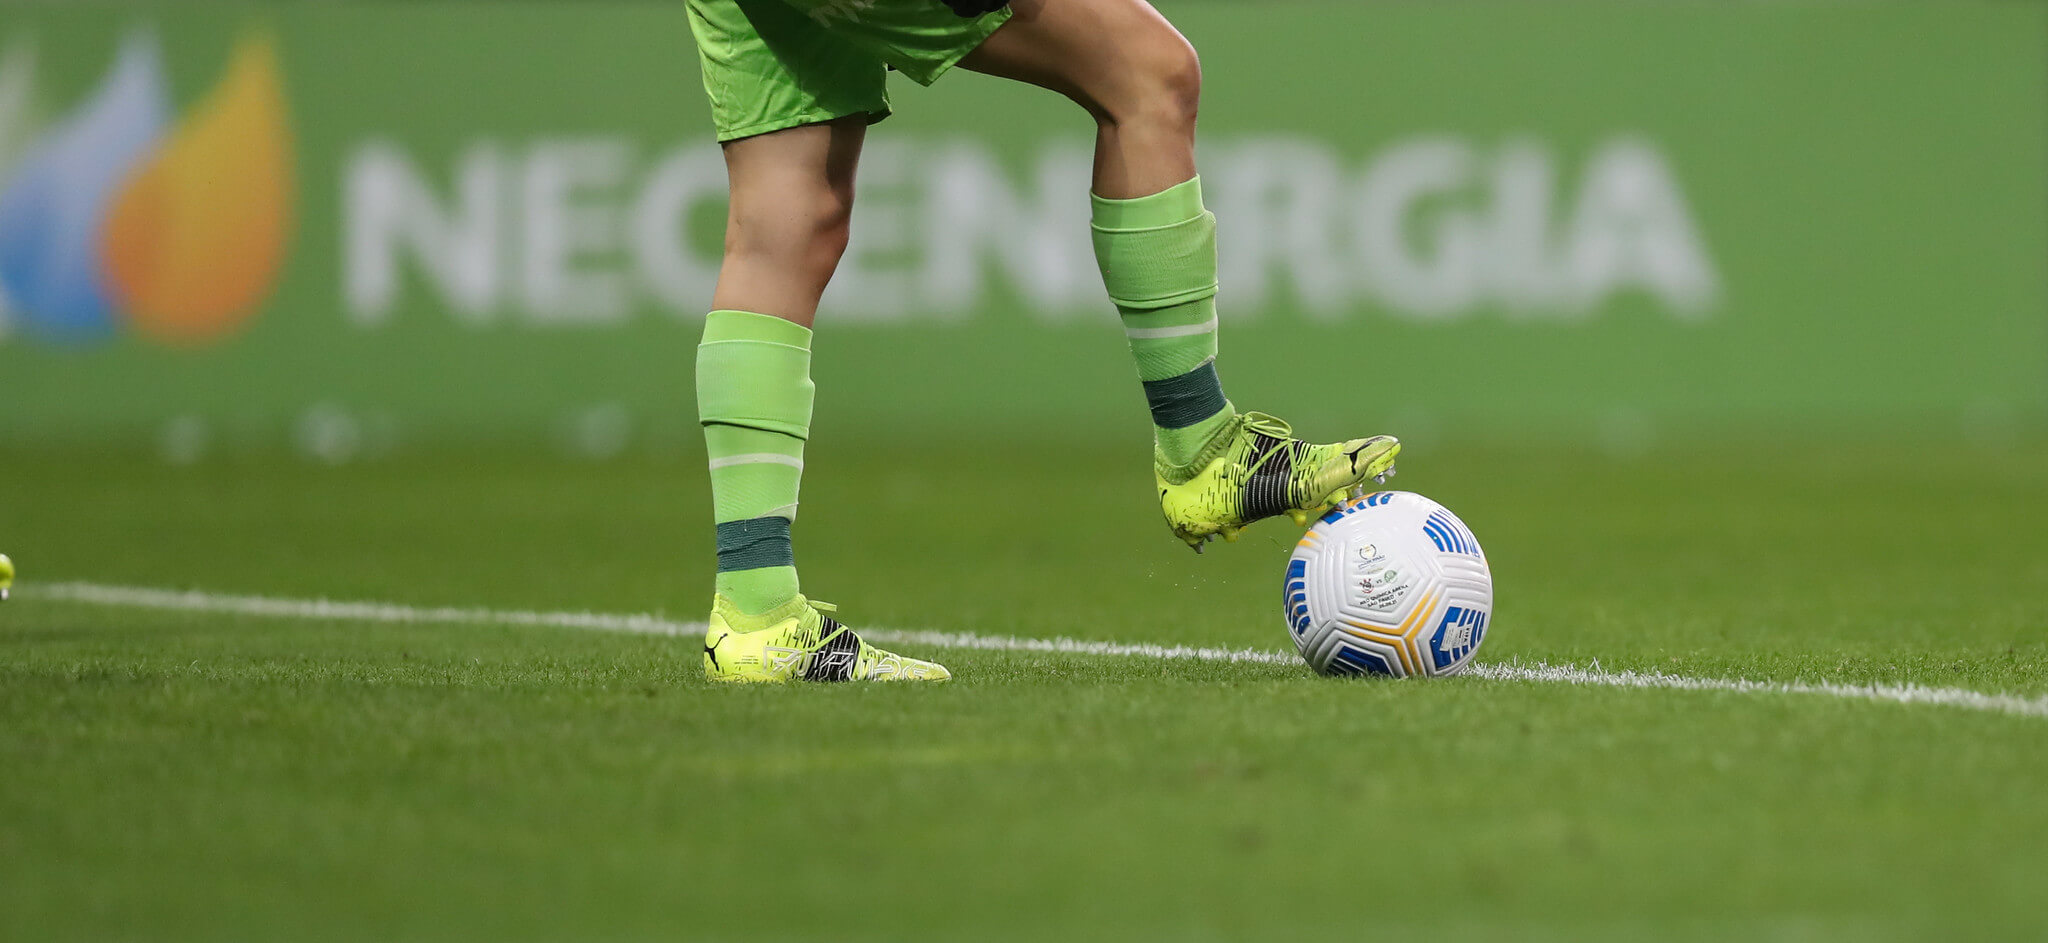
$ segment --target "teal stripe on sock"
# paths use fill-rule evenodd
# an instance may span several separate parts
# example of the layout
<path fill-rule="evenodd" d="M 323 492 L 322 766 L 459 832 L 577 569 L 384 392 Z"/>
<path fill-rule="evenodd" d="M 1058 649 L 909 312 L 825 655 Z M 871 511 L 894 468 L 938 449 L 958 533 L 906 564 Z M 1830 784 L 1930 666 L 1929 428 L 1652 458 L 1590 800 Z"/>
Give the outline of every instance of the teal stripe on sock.
<path fill-rule="evenodd" d="M 1228 405 L 1212 362 L 1204 364 L 1182 375 L 1159 380 L 1145 381 L 1143 385 L 1155 426 L 1165 429 L 1177 429 L 1195 425 L 1223 411 Z"/>
<path fill-rule="evenodd" d="M 790 534 L 790 521 L 782 517 L 765 517 L 716 524 L 718 572 L 727 572 L 794 565 L 793 547 Z"/>

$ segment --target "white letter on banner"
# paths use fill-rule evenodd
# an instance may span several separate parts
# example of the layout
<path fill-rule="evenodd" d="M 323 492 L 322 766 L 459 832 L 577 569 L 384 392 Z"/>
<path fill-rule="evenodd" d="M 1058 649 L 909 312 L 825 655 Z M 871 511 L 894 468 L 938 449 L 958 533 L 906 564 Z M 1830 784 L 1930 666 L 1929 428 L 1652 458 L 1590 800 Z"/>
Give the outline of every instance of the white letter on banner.
<path fill-rule="evenodd" d="M 617 268 L 598 270 L 587 265 L 593 255 L 617 255 L 619 230 L 618 189 L 628 163 L 629 147 L 619 139 L 548 139 L 532 145 L 522 177 L 523 247 L 521 269 L 524 307 L 536 323 L 618 322 L 629 310 L 625 279 Z"/>
<path fill-rule="evenodd" d="M 693 208 L 704 202 L 724 203 L 728 200 L 727 177 L 722 152 L 715 144 L 681 148 L 667 155 L 649 174 L 634 212 L 632 245 L 640 275 L 649 291 L 673 312 L 697 319 L 709 307 L 720 264 L 719 257 L 698 258 L 689 240 L 689 224 Z"/>
<path fill-rule="evenodd" d="M 1417 218 L 1429 197 L 1444 205 L 1444 197 L 1466 187 L 1471 181 L 1475 160 L 1467 145 L 1449 138 L 1427 137 L 1400 144 L 1376 160 L 1366 174 L 1361 187 L 1357 225 L 1361 260 L 1368 284 L 1391 309 L 1427 318 L 1439 318 L 1469 312 L 1479 298 L 1479 232 L 1469 211 L 1439 204 L 1429 215 L 1435 224 Z M 1406 233 L 1414 225 L 1428 236 L 1429 252 L 1412 253 Z"/>
<path fill-rule="evenodd" d="M 1287 275 L 1304 310 L 1317 320 L 1332 320 L 1343 314 L 1353 301 L 1354 289 L 1343 247 L 1342 217 L 1347 183 L 1333 144 L 1300 137 L 1275 135 L 1233 138 L 1218 159 L 1203 166 L 1220 168 L 1213 177 L 1205 174 L 1205 197 L 1218 217 L 1220 304 L 1238 317 L 1252 317 L 1276 301 L 1272 274 L 1276 268 Z"/>
<path fill-rule="evenodd" d="M 400 249 L 410 250 L 452 311 L 474 325 L 486 322 L 497 302 L 499 285 L 499 213 L 504 163 L 497 148 L 488 142 L 473 144 L 457 163 L 454 205 L 444 210 L 405 153 L 394 143 L 374 139 L 358 147 L 346 162 L 342 207 L 344 231 L 344 278 L 347 303 L 353 322 L 363 326 L 381 326 L 400 299 Z"/>
<path fill-rule="evenodd" d="M 925 157 L 923 306 L 946 317 L 959 317 L 983 302 L 987 260 L 994 259 L 1036 316 L 1052 318 L 1105 305 L 1087 239 L 1087 203 L 1075 195 L 1086 193 L 1089 159 L 1085 146 L 1061 140 L 1043 147 L 1038 153 L 1036 191 L 1028 198 L 1019 194 L 988 146 L 961 138 L 919 148 Z"/>
<path fill-rule="evenodd" d="M 1556 271 L 1560 259 L 1553 246 L 1554 194 L 1558 179 L 1550 150 L 1534 140 L 1509 141 L 1494 164 L 1492 176 L 1493 215 L 1488 256 L 1484 269 L 1489 278 L 1491 293 L 1509 316 L 1528 316 L 1540 311 L 1554 311 L 1564 299 L 1560 295 L 1564 286 Z"/>
<path fill-rule="evenodd" d="M 1608 142 L 1589 162 L 1571 223 L 1565 269 L 1577 307 L 1591 312 L 1615 293 L 1631 287 L 1641 287 L 1671 306 L 1675 314 L 1694 320 L 1705 316 L 1718 298 L 1718 276 L 1706 253 L 1684 199 L 1663 158 L 1653 147 L 1637 139 L 1622 138 Z"/>

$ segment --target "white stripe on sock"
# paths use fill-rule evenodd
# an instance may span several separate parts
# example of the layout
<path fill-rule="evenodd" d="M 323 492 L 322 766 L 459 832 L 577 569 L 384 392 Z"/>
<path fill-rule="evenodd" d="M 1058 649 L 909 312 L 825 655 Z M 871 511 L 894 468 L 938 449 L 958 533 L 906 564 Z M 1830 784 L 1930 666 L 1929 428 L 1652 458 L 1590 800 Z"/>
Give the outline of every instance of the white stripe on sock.
<path fill-rule="evenodd" d="M 1157 339 L 1188 336 L 1214 332 L 1218 326 L 1218 318 L 1213 316 L 1201 324 L 1154 328 L 1126 328 L 1125 333 L 1129 339 Z"/>
<path fill-rule="evenodd" d="M 800 470 L 805 466 L 800 458 L 773 453 L 748 453 L 712 459 L 709 462 L 709 468 L 713 470 L 732 466 L 748 464 L 778 464 L 790 466 Z"/>

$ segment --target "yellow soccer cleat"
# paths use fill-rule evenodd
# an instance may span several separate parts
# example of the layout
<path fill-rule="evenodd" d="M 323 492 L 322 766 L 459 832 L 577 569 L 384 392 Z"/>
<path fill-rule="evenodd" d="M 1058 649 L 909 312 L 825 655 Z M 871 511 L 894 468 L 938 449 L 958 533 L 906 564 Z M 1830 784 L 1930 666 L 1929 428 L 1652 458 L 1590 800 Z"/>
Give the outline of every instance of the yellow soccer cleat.
<path fill-rule="evenodd" d="M 1366 482 L 1382 483 L 1393 475 L 1400 444 L 1393 436 L 1377 436 L 1330 444 L 1313 444 L 1294 438 L 1287 423 L 1270 415 L 1247 411 L 1234 419 L 1191 466 L 1193 474 L 1155 462 L 1155 476 L 1165 517 L 1173 533 L 1198 552 L 1218 535 L 1233 543 L 1246 524 L 1283 513 L 1303 526 L 1352 494 L 1362 492 Z"/>
<path fill-rule="evenodd" d="M 947 680 L 951 673 L 941 665 L 898 655 L 869 644 L 830 615 L 837 607 L 800 596 L 762 615 L 744 615 L 722 595 L 715 597 L 704 643 L 704 666 L 707 679 L 726 682 Z"/>

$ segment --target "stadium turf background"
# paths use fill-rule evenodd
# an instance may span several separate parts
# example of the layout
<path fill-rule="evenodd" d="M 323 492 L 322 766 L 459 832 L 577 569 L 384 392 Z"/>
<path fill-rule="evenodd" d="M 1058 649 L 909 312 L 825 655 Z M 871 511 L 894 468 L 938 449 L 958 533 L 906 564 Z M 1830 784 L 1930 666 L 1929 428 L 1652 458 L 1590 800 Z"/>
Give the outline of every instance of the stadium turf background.
<path fill-rule="evenodd" d="M 2039 891 L 2048 879 L 2048 720 L 1949 709 L 1786 695 L 1602 689 L 1470 679 L 1400 683 L 1323 680 L 1294 667 L 931 649 L 958 674 L 949 686 L 710 690 L 700 678 L 695 640 L 541 628 L 371 625 L 105 608 L 38 598 L 37 585 L 62 580 L 425 604 L 699 615 L 712 561 L 702 467 L 690 454 L 593 463 L 515 455 L 401 455 L 334 469 L 247 454 L 174 469 L 142 455 L 1 451 L 0 544 L 23 568 L 19 597 L 0 609 L 0 937 L 11 939 L 1348 939 L 1381 934 L 1430 939 L 2019 939 L 2048 933 Z M 1416 447 L 1397 482 L 1456 508 L 1486 544 L 1498 575 L 1499 612 L 1481 656 L 1726 677 L 1911 683 L 2048 694 L 2048 446 L 1907 440 L 1860 447 L 1794 442 L 1615 455 L 1538 447 Z M 1171 541 L 1149 503 L 1142 450 L 865 449 L 829 439 L 813 450 L 798 541 L 807 586 L 861 625 L 1282 649 L 1277 584 L 1291 525 L 1272 521 L 1200 558 Z"/>
<path fill-rule="evenodd" d="M 108 608 L 51 599 L 55 581 L 470 607 L 702 615 L 713 549 L 687 366 L 719 245 L 723 187 L 677 2 L 1 3 L 0 186 L 39 187 L 14 160 L 87 113 L 109 75 L 150 75 L 183 139 L 243 51 L 273 41 L 284 110 L 253 125 L 291 134 L 290 166 L 188 165 L 194 179 L 296 180 L 276 293 L 213 347 L 164 346 L 117 316 L 96 339 L 51 342 L 47 313 L 15 304 L 0 332 L 0 544 L 23 568 L 19 597 L 0 607 L 0 940 L 1255 939 L 2041 939 L 2048 936 L 2048 719 L 1812 696 L 1633 690 L 1463 679 L 1402 683 L 1326 681 L 1293 666 L 928 649 L 957 673 L 948 686 L 709 690 L 694 640 L 515 626 L 386 625 Z M 1390 431 L 1410 442 L 1396 484 L 1440 498 L 1470 522 L 1496 565 L 1499 607 L 1480 660 L 1655 670 L 1690 677 L 1909 683 L 2048 696 L 2048 3 L 1779 1 L 1771 4 L 1194 2 L 1162 4 L 1204 53 L 1204 179 L 1223 224 L 1224 379 L 1240 404 L 1287 415 L 1312 437 Z M 1088 122 L 1057 97 L 964 76 L 902 94 L 862 166 L 861 223 L 819 334 L 819 413 L 797 542 L 807 586 L 860 626 L 1280 650 L 1283 522 L 1197 558 L 1169 537 L 1150 498 L 1141 398 L 1082 238 Z M 1711 290 L 1562 263 L 1640 253 L 1692 233 Z M 564 306 L 565 272 L 627 292 L 623 309 Z M 1642 231 L 1588 194 L 1678 208 Z M 1447 178 L 1411 191 L 1418 154 Z"/>

